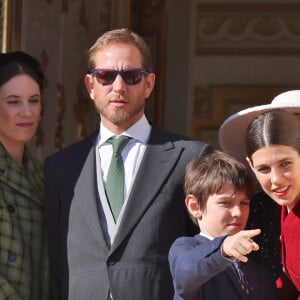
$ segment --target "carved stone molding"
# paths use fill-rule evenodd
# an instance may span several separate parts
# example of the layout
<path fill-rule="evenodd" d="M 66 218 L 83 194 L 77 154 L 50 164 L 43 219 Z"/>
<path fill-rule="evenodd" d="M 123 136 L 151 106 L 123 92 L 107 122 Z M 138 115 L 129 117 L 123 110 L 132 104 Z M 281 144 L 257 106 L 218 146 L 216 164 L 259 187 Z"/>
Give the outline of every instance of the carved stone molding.
<path fill-rule="evenodd" d="M 299 54 L 300 48 L 300 4 L 256 4 L 199 4 L 197 8 L 196 27 L 196 51 L 197 55 L 206 54 L 288 54 Z"/>
<path fill-rule="evenodd" d="M 194 87 L 194 105 L 195 109 L 193 117 L 193 131 L 192 138 L 202 140 L 211 143 L 214 147 L 218 148 L 218 131 L 224 120 L 234 113 L 252 106 L 267 104 L 277 95 L 285 91 L 290 90 L 297 89 L 297 86 L 291 85 L 216 85 L 205 88 L 198 85 Z"/>

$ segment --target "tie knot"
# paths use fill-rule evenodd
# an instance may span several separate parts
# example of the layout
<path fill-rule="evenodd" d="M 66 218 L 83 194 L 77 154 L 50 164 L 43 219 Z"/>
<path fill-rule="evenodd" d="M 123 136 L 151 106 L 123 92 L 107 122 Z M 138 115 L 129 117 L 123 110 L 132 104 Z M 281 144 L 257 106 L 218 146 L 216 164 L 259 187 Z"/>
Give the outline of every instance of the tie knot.
<path fill-rule="evenodd" d="M 109 143 L 112 145 L 113 149 L 113 154 L 115 154 L 117 155 L 121 153 L 123 149 L 129 141 L 130 138 L 127 136 L 126 136 L 123 135 L 116 139 L 109 139 L 108 142 Z"/>

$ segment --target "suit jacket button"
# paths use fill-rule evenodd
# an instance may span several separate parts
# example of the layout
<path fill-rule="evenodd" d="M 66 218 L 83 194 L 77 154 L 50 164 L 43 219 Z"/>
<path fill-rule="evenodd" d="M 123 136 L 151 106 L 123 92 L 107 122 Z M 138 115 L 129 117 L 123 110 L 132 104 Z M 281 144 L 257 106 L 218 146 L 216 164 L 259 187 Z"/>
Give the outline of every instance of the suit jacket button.
<path fill-rule="evenodd" d="M 8 260 L 11 262 L 15 262 L 17 259 L 17 254 L 16 253 L 12 251 L 8 251 Z"/>
<path fill-rule="evenodd" d="M 15 207 L 12 205 L 8 205 L 7 208 L 8 212 L 13 213 L 15 212 Z"/>

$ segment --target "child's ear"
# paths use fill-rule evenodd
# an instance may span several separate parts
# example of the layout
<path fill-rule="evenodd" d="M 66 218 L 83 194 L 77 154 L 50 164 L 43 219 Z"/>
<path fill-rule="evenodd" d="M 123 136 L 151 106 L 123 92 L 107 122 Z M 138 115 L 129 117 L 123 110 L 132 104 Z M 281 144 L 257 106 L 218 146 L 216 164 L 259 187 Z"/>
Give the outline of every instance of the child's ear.
<path fill-rule="evenodd" d="M 185 201 L 186 206 L 190 214 L 194 217 L 198 219 L 200 219 L 202 215 L 202 214 L 199 203 L 198 204 L 198 200 L 194 195 L 190 195 L 190 194 L 186 196 Z"/>

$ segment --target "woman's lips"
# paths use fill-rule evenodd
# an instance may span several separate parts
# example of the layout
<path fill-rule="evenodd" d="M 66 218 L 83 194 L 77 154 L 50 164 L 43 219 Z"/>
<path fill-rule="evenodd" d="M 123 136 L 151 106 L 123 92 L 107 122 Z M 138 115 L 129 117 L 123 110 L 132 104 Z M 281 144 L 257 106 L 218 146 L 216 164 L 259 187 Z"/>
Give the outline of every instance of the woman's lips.
<path fill-rule="evenodd" d="M 291 186 L 285 186 L 287 187 L 282 187 L 274 189 L 272 189 L 272 191 L 275 195 L 276 193 L 276 196 L 281 197 L 283 197 L 287 195 L 289 191 L 290 187 Z"/>
<path fill-rule="evenodd" d="M 24 122 L 22 123 L 17 123 L 17 126 L 25 128 L 29 128 L 33 127 L 33 124 L 35 123 L 29 122 Z"/>

